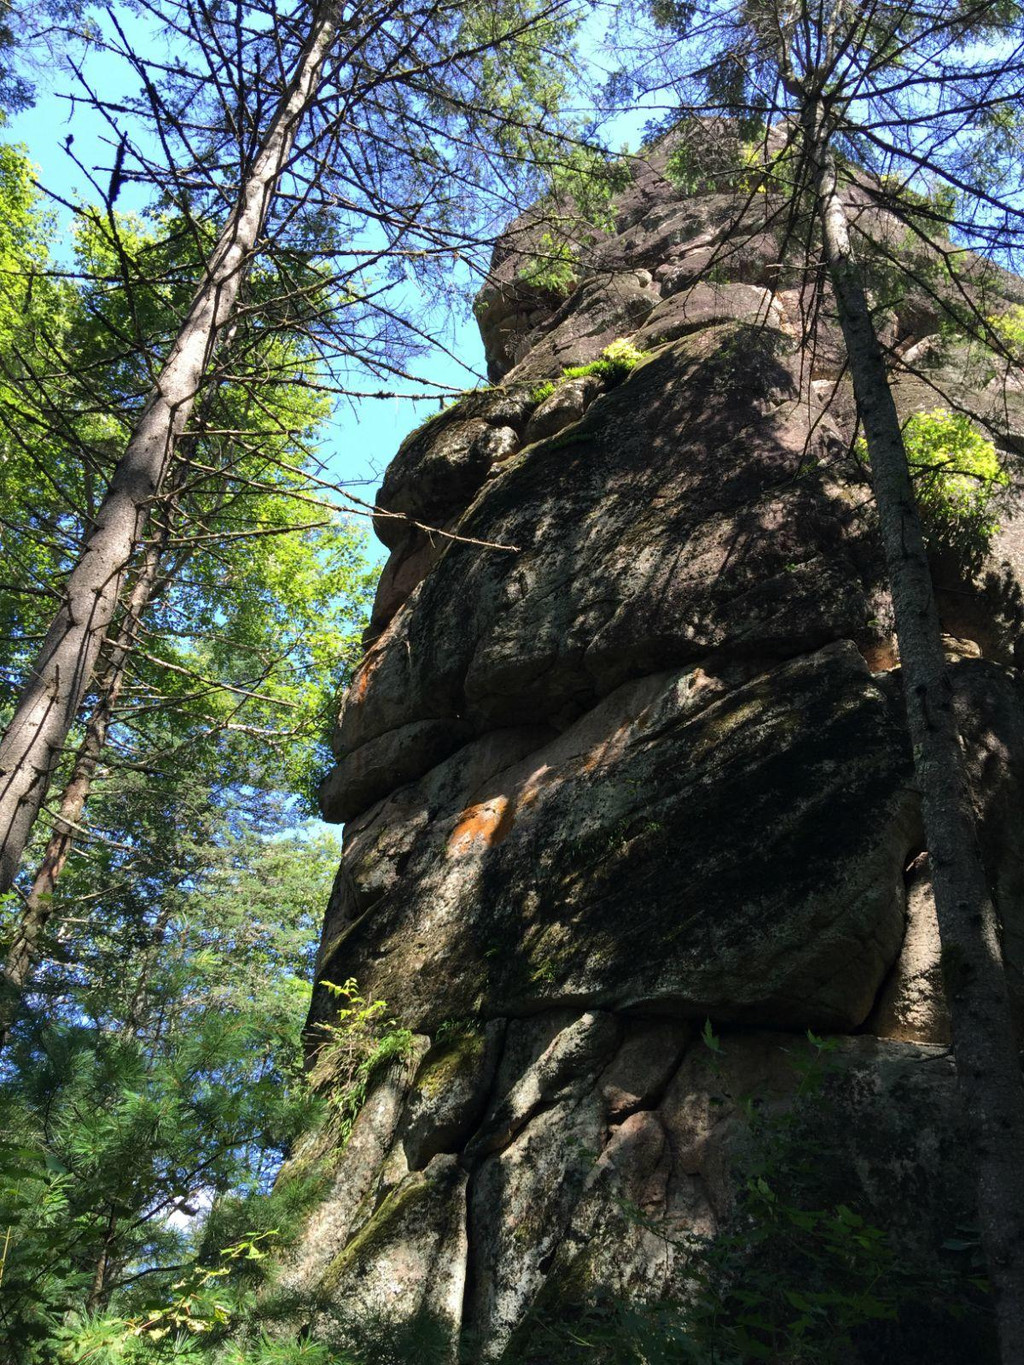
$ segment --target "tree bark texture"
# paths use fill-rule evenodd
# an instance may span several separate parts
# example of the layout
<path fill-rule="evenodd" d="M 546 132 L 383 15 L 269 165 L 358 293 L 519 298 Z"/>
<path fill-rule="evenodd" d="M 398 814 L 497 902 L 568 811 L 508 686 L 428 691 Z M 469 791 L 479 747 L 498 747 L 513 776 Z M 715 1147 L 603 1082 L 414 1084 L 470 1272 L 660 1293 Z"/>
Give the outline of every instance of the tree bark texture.
<path fill-rule="evenodd" d="M 127 603 L 125 615 L 100 676 L 100 695 L 87 723 L 84 739 L 77 753 L 70 778 L 62 794 L 56 823 L 32 882 L 4 965 L 0 987 L 0 1052 L 5 1047 L 51 914 L 55 889 L 70 854 L 124 684 L 128 664 L 142 618 L 157 583 L 162 544 L 150 545 Z"/>
<path fill-rule="evenodd" d="M 116 1239 L 117 1225 L 117 1215 L 115 1206 L 111 1205 L 108 1217 L 102 1248 L 96 1262 L 92 1281 L 86 1303 L 86 1311 L 95 1312 L 103 1306 L 111 1251 Z"/>
<path fill-rule="evenodd" d="M 958 1081 L 974 1153 L 981 1238 L 994 1295 L 1004 1365 L 1024 1363 L 1024 1091 L 1002 955 L 998 920 L 984 868 L 929 565 L 898 416 L 858 263 L 852 248 L 834 158 L 822 139 L 808 138 L 827 268 L 835 294 L 859 413 L 867 440 L 876 504 L 894 609 L 905 701 L 933 882 Z"/>
<path fill-rule="evenodd" d="M 337 30 L 334 5 L 316 11 L 311 33 L 264 140 L 206 266 L 202 280 L 87 535 L 82 554 L 67 583 L 65 599 L 49 629 L 13 717 L 0 742 L 0 894 L 10 888 L 55 767 L 95 667 L 102 642 L 113 619 L 123 578 L 143 529 L 152 500 L 159 494 L 176 442 L 185 430 L 210 361 L 234 314 L 241 284 L 257 250 L 258 240 L 281 175 L 288 162 L 301 121 L 316 96 L 321 70 Z"/>

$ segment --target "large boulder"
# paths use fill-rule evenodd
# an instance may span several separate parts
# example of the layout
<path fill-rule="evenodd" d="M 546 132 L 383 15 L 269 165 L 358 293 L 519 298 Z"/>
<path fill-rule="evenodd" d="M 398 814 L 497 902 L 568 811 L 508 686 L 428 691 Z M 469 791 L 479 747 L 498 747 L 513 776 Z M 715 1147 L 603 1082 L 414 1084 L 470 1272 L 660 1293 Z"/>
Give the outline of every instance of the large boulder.
<path fill-rule="evenodd" d="M 849 1028 L 862 1023 L 900 946 L 904 917 L 903 869 L 921 834 L 894 690 L 874 681 L 854 644 L 841 642 L 752 677 L 707 665 L 625 683 L 553 740 L 482 781 L 472 744 L 402 795 L 402 820 L 388 802 L 356 821 L 346 865 L 351 898 L 350 928 L 320 961 L 318 973 L 352 975 L 425 1031 L 447 1017 L 513 1015 L 564 999 L 620 1008 L 642 1007 L 784 1027 Z M 405 845 L 411 827 L 417 831 L 403 858 L 385 852 L 395 837 Z M 400 871 L 385 887 L 379 873 L 383 862 Z"/>
<path fill-rule="evenodd" d="M 627 679 L 714 654 L 778 659 L 841 638 L 872 638 L 872 593 L 878 577 L 873 547 L 866 547 L 863 478 L 824 415 L 801 397 L 796 357 L 783 334 L 768 328 L 726 324 L 664 346 L 618 387 L 592 402 L 581 422 L 506 459 L 492 473 L 456 528 L 461 536 L 507 549 L 451 542 L 370 649 L 344 702 L 333 744 L 341 761 L 389 731 L 427 719 L 476 730 L 547 718 L 563 723 Z"/>
<path fill-rule="evenodd" d="M 685 1301 L 699 1247 L 730 1226 L 743 1190 L 736 1177 L 757 1141 L 748 1118 L 753 1103 L 773 1149 L 778 1196 L 796 1199 L 805 1180 L 808 1154 L 828 1164 L 812 1181 L 819 1197 L 858 1204 L 862 1216 L 892 1231 L 907 1262 L 928 1267 L 938 1245 L 972 1216 L 961 1168 L 965 1158 L 948 1049 L 860 1037 L 845 1039 L 822 1059 L 808 1043 L 788 1034 L 743 1031 L 708 1037 L 664 1018 L 562 1008 L 508 1023 L 497 1048 L 470 1033 L 427 1053 L 381 1087 L 385 1096 L 404 1095 L 405 1119 L 396 1119 L 394 1105 L 366 1105 L 340 1167 L 366 1173 L 365 1151 L 379 1152 L 376 1176 L 347 1193 L 348 1219 L 314 1217 L 294 1254 L 287 1283 L 315 1303 L 336 1302 L 321 1328 L 341 1322 L 351 1341 L 373 1335 L 382 1320 L 440 1328 L 436 1352 L 414 1357 L 428 1365 L 459 1359 L 477 1365 L 506 1358 L 547 1361 L 545 1328 L 576 1311 L 587 1312 L 600 1294 L 625 1302 Z M 939 1352 L 927 1321 L 898 1359 L 957 1361 Z M 474 1101 L 465 1126 L 453 1131 L 443 1097 L 447 1084 Z M 439 1154 L 436 1140 L 409 1149 L 409 1131 L 427 1132 L 432 1111 L 454 1154 Z M 994 1360 L 989 1342 L 970 1329 L 975 1359 Z M 336 1180 L 327 1205 L 334 1207 L 344 1191 Z"/>
<path fill-rule="evenodd" d="M 928 1267 L 947 1286 L 944 1242 L 969 1246 L 973 1198 L 955 1098 L 940 950 L 872 502 L 831 294 L 790 254 L 773 194 L 735 190 L 715 162 L 688 198 L 673 186 L 662 146 L 617 200 L 614 228 L 582 233 L 570 275 L 539 272 L 552 205 L 530 211 L 503 238 L 477 308 L 495 387 L 467 395 L 405 441 L 378 494 L 377 532 L 390 548 L 363 657 L 332 736 L 337 764 L 322 788 L 325 816 L 345 822 L 344 857 L 325 918 L 308 1033 L 316 1081 L 330 1093 L 348 1084 L 324 1063 L 340 985 L 351 978 L 408 1042 L 394 1066 L 375 1070 L 348 1141 L 330 1121 L 302 1145 L 288 1169 L 319 1166 L 326 1192 L 285 1272 L 288 1286 L 313 1295 L 312 1332 L 344 1319 L 352 1344 L 371 1323 L 429 1324 L 438 1362 L 550 1361 L 542 1324 L 610 1304 L 693 1304 L 703 1246 L 729 1246 L 750 1185 L 753 1143 L 773 1142 L 792 1183 L 766 1188 L 799 1218 L 850 1208 L 896 1267 Z M 986 867 L 1000 917 L 1015 1007 L 1024 1022 L 1024 714 L 1014 660 L 1024 614 L 1024 528 L 1010 487 L 989 545 L 935 548 L 935 573 Z M 938 334 L 934 293 L 881 271 L 873 299 L 902 415 L 955 405 L 1024 450 L 1024 393 L 998 404 L 992 379 L 965 341 Z M 851 1364 L 995 1359 L 983 1334 L 968 1347 L 943 1315 L 940 1291 L 922 1290 L 914 1312 L 858 1338 Z M 877 208 L 866 176 L 847 195 L 859 247 L 903 250 L 907 224 Z M 1001 307 L 1020 296 L 1020 282 L 977 261 L 969 268 Z M 609 343 L 640 360 L 624 378 L 599 363 Z"/>

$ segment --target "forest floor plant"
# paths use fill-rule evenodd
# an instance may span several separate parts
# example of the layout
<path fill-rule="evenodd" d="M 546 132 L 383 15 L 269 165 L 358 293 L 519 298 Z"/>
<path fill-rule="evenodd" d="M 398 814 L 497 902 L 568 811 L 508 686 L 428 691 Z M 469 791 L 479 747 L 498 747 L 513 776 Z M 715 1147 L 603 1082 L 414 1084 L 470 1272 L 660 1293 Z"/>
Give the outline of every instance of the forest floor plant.
<path fill-rule="evenodd" d="M 792 1101 L 765 1107 L 756 1096 L 717 1095 L 717 1103 L 735 1103 L 744 1121 L 730 1172 L 735 1201 L 714 1237 L 680 1237 L 635 1207 L 621 1205 L 625 1218 L 671 1244 L 680 1266 L 677 1297 L 654 1302 L 604 1295 L 559 1305 L 557 1313 L 539 1309 L 514 1342 L 502 1365 L 749 1365 L 759 1361 L 790 1365 L 839 1365 L 902 1358 L 912 1344 L 912 1358 L 958 1365 L 966 1358 L 995 1359 L 994 1325 L 976 1230 L 954 1225 L 939 1246 L 910 1245 L 896 1230 L 877 1225 L 878 1211 L 867 1207 L 856 1173 L 839 1160 L 828 1136 L 847 1121 L 841 1097 L 843 1070 L 835 1060 L 837 1041 L 808 1033 L 806 1046 L 795 1040 L 790 1055 L 795 1084 Z M 702 1037 L 714 1060 L 730 1045 L 706 1024 Z"/>

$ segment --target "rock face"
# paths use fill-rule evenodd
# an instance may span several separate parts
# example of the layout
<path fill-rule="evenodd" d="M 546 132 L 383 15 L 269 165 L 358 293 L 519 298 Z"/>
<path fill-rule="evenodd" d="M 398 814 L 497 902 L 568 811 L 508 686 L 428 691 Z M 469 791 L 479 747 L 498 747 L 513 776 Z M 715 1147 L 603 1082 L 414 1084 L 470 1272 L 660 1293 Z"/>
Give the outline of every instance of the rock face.
<path fill-rule="evenodd" d="M 398 1062 L 373 1073 L 366 1102 L 342 1151 L 326 1130 L 306 1145 L 330 1170 L 329 1190 L 288 1271 L 293 1282 L 372 1316 L 402 1322 L 428 1315 L 440 1333 L 440 1360 L 495 1361 L 524 1337 L 536 1313 L 605 1294 L 646 1301 L 686 1294 L 687 1245 L 719 1230 L 733 1205 L 744 1099 L 783 1109 L 796 1088 L 806 1029 L 834 1039 L 818 1156 L 857 1196 L 897 1237 L 941 1239 L 972 1218 L 968 1163 L 959 1143 L 937 936 L 869 489 L 856 453 L 836 322 L 783 249 L 785 219 L 769 194 L 679 196 L 655 156 L 622 197 L 616 231 L 596 238 L 567 297 L 529 281 L 530 218 L 509 230 L 478 308 L 496 388 L 469 395 L 408 438 L 384 478 L 376 527 L 392 554 L 382 577 L 364 661 L 345 699 L 333 741 L 338 764 L 322 788 L 325 817 L 345 822 L 345 857 L 326 916 L 316 982 L 354 980 L 415 1038 Z M 935 561 L 983 839 L 1017 1000 L 1024 1002 L 1024 716 L 1011 652 L 1021 626 L 1021 530 L 1009 507 L 987 552 Z M 937 407 L 936 387 L 982 414 L 994 395 L 937 331 L 936 310 L 909 288 L 880 319 L 895 358 L 893 380 L 904 413 Z M 626 339 L 644 354 L 626 378 L 559 376 Z M 314 1051 L 337 1007 L 335 993 L 317 985 L 308 1033 Z M 856 192 L 862 234 L 900 233 Z M 998 277 L 1005 298 L 1019 296 L 1019 281 Z"/>

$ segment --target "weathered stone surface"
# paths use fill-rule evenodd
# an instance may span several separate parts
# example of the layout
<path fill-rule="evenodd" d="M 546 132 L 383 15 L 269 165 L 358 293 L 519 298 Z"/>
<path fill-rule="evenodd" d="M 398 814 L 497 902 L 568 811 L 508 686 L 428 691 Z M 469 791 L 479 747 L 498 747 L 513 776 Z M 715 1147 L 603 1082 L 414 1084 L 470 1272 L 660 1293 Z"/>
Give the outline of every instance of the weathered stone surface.
<path fill-rule="evenodd" d="M 417 1075 L 408 1100 L 400 1138 L 409 1170 L 420 1170 L 438 1153 L 460 1151 L 476 1130 L 490 1095 L 499 1059 L 503 1051 L 505 1029 L 502 1021 L 493 1021 L 486 1026 L 459 1031 L 452 1037 L 439 1041 L 426 1056 Z"/>
<path fill-rule="evenodd" d="M 594 406 L 573 430 L 571 443 L 539 442 L 507 461 L 483 489 L 459 528 L 467 536 L 520 547 L 517 554 L 453 544 L 369 653 L 346 700 L 335 741 L 340 755 L 388 730 L 423 719 L 459 718 L 477 729 L 549 717 L 559 724 L 628 678 L 701 658 L 711 651 L 780 657 L 867 632 L 873 564 L 864 552 L 863 490 L 842 483 L 842 454 L 826 423 L 811 424 L 780 333 L 743 327 L 708 330 L 668 346 Z"/>
<path fill-rule="evenodd" d="M 299 1281 L 401 1323 L 425 1312 L 446 1325 L 449 1358 L 488 1363 L 552 1318 L 606 1295 L 683 1301 L 694 1241 L 727 1229 L 749 1152 L 751 1108 L 771 1123 L 792 1104 L 805 1029 L 828 1034 L 828 1073 L 814 1102 L 792 1114 L 820 1187 L 815 1208 L 848 1202 L 888 1232 L 902 1257 L 926 1256 L 973 1216 L 945 1040 L 941 969 L 902 709 L 900 674 L 865 468 L 852 450 L 856 416 L 830 293 L 787 251 L 785 207 L 770 193 L 735 193 L 714 165 L 689 199 L 667 180 L 664 148 L 655 151 L 618 202 L 614 232 L 583 232 L 565 290 L 536 284 L 550 204 L 520 218 L 499 246 L 478 309 L 491 374 L 507 387 L 468 395 L 407 440 L 383 481 L 379 532 L 394 550 L 377 595 L 368 650 L 339 716 L 324 807 L 346 823 L 344 861 L 328 906 L 315 980 L 356 981 L 421 1039 L 408 1066 L 375 1086 L 298 1253 Z M 1024 713 L 1015 665 L 1024 621 L 1024 526 L 1011 488 L 992 545 L 970 553 L 933 547 L 934 569 L 986 864 L 1000 916 L 1015 1008 L 1024 1021 Z M 955 403 L 995 424 L 1007 446 L 1024 450 L 1024 389 L 1005 402 L 965 342 L 935 335 L 934 297 L 884 278 L 873 294 L 902 416 Z M 927 1304 L 922 1318 L 864 1346 L 853 1365 L 888 1359 L 920 1365 L 959 1359 Z M 621 338 L 650 353 L 619 386 L 565 379 L 540 403 L 536 389 Z M 867 180 L 847 192 L 856 238 L 906 251 L 906 223 L 877 209 Z M 314 992 L 310 1038 L 336 1007 L 322 986 Z M 1015 297 L 1020 282 L 992 271 L 993 308 Z M 706 1018 L 714 1023 L 716 1051 L 698 1040 Z M 524 1358 L 547 1361 L 541 1337 Z"/>
<path fill-rule="evenodd" d="M 630 1021 L 624 1039 L 613 1060 L 600 1077 L 600 1090 L 609 1124 L 623 1123 L 639 1111 L 655 1108 L 691 1037 L 692 1029 L 686 1022 L 670 1019 Z"/>
<path fill-rule="evenodd" d="M 593 1012 L 582 1015 L 558 1032 L 541 1054 L 494 1104 L 480 1128 L 464 1149 L 470 1162 L 492 1151 L 505 1149 L 516 1135 L 541 1109 L 572 1100 L 582 1088 L 587 1088 L 602 1066 L 614 1053 L 620 1037 L 620 1024 L 613 1015 L 603 1012 Z"/>
<path fill-rule="evenodd" d="M 902 873 L 908 851 L 919 837 L 895 695 L 874 683 L 854 646 L 835 645 L 740 684 L 738 678 L 697 668 L 627 684 L 547 745 L 474 788 L 458 781 L 461 754 L 443 764 L 452 795 L 415 820 L 416 838 L 390 890 L 375 881 L 372 913 L 353 922 L 318 971 L 354 975 L 420 1027 L 469 1013 L 513 1014 L 560 1000 L 584 1000 L 603 1007 L 653 1004 L 701 1019 L 705 1013 L 777 1026 L 854 1026 L 863 1020 L 898 949 L 903 927 Z M 364 875 L 377 876 L 390 815 L 382 811 L 376 837 L 363 835 L 366 863 L 352 851 L 345 864 L 357 889 Z M 411 811 L 431 798 L 412 789 L 405 796 Z M 757 830 L 756 873 L 751 873 L 751 831 Z"/>
<path fill-rule="evenodd" d="M 468 504 L 494 464 L 510 455 L 534 405 L 529 388 L 510 386 L 470 394 L 453 407 L 436 415 L 406 439 L 387 471 L 376 501 L 382 513 L 374 517 L 375 533 L 390 548 L 394 548 L 408 531 L 407 517 L 438 528 Z"/>
<path fill-rule="evenodd" d="M 945 1002 L 941 966 L 941 948 L 926 854 L 920 854 L 907 873 L 907 910 L 905 935 L 899 958 L 885 984 L 869 1023 L 871 1031 L 881 1037 L 907 1042 L 944 1043 L 950 1040 L 948 1009 Z"/>
<path fill-rule="evenodd" d="M 697 1180 L 676 1160 L 669 1131 L 655 1107 L 637 1111 L 609 1130 L 608 1140 L 591 1167 L 549 1269 L 544 1294 L 553 1307 L 559 1300 L 578 1301 L 597 1284 L 606 1293 L 642 1303 L 655 1301 L 678 1277 L 673 1274 L 678 1258 L 671 1240 L 678 1230 L 688 1237 L 712 1236 L 718 1224 Z"/>
<path fill-rule="evenodd" d="M 467 1252 L 465 1197 L 466 1175 L 453 1156 L 437 1155 L 423 1171 L 409 1172 L 384 1198 L 360 1230 L 328 1266 L 319 1284 L 320 1293 L 329 1293 L 342 1306 L 342 1321 L 352 1321 L 354 1335 L 380 1322 L 428 1318 L 438 1327 L 448 1326 L 451 1345 L 445 1359 L 455 1362 L 466 1280 Z"/>
<path fill-rule="evenodd" d="M 418 1063 L 429 1047 L 429 1038 L 420 1038 L 408 1059 L 379 1076 L 361 1111 L 349 1142 L 344 1146 L 338 1134 L 336 1116 L 331 1114 L 322 1129 L 308 1136 L 285 1165 L 281 1178 L 325 1168 L 332 1172 L 325 1198 L 308 1220 L 299 1243 L 290 1255 L 284 1285 L 306 1292 L 320 1283 L 334 1257 L 341 1253 L 366 1216 L 367 1203 L 378 1186 Z M 322 1053 L 324 1040 L 322 1034 L 317 1040 L 320 1051 L 314 1076 L 324 1084 L 329 1084 L 330 1058 Z"/>
<path fill-rule="evenodd" d="M 845 346 L 829 289 L 822 298 L 822 291 L 814 286 L 803 285 L 802 287 L 779 291 L 776 300 L 783 311 L 789 333 L 799 339 L 811 382 L 829 380 L 828 386 L 821 395 L 827 403 L 830 398 L 832 385 L 846 374 Z M 851 393 L 849 415 L 852 416 L 852 397 Z"/>
<path fill-rule="evenodd" d="M 555 435 L 566 427 L 580 420 L 593 399 L 603 390 L 604 385 L 597 376 L 589 375 L 574 379 L 568 379 L 558 383 L 553 393 L 541 402 L 531 417 L 524 435 L 524 440 L 527 444 Z"/>
<path fill-rule="evenodd" d="M 824 1099 L 812 1105 L 837 1186 L 854 1179 L 863 1185 L 875 1214 L 889 1223 L 895 1210 L 904 1220 L 903 1232 L 925 1238 L 928 1217 L 944 1220 L 958 1201 L 956 1191 L 939 1187 L 928 1193 L 928 1182 L 953 1169 L 961 1125 L 956 1113 L 952 1066 L 943 1048 L 885 1042 L 867 1036 L 840 1040 L 824 1062 Z M 768 1113 L 788 1100 L 799 1078 L 793 1062 L 810 1058 L 811 1050 L 804 1041 L 765 1034 L 722 1034 L 720 1054 L 697 1046 L 690 1050 L 658 1110 L 681 1168 L 700 1178 L 710 1208 L 719 1219 L 728 1211 L 734 1194 L 730 1159 L 745 1131 L 740 1105 L 754 1098 Z"/>
<path fill-rule="evenodd" d="M 598 358 L 606 347 L 617 339 L 634 332 L 657 304 L 659 295 L 653 287 L 641 285 L 635 274 L 605 274 L 581 285 L 543 328 L 539 335 L 529 334 L 517 349 L 517 363 L 506 377 L 505 383 L 518 383 L 551 377 L 567 367 L 590 363 Z"/>
<path fill-rule="evenodd" d="M 612 238 L 599 242 L 594 253 L 596 266 L 623 269 L 628 265 L 647 267 L 664 297 L 710 276 L 714 283 L 724 280 L 778 288 L 781 266 L 781 233 L 778 220 L 779 202 L 774 196 L 762 196 L 755 202 L 742 203 L 734 194 L 713 193 L 682 199 L 669 182 L 662 180 L 656 191 L 653 205 L 626 225 Z"/>
<path fill-rule="evenodd" d="M 1001 924 L 1003 953 L 1019 1036 L 1024 1045 L 1024 824 L 1020 818 L 1024 805 L 1024 693 L 1019 675 L 987 662 L 965 660 L 952 669 L 955 683 L 958 719 L 964 737 L 968 771 L 979 812 L 978 833 L 990 880 L 990 885 Z"/>
<path fill-rule="evenodd" d="M 544 726 L 527 726 L 494 731 L 460 750 L 456 760 L 437 766 L 415 787 L 402 788 L 345 826 L 346 854 L 335 882 L 325 918 L 314 973 L 315 980 L 322 980 L 328 962 L 334 960 L 345 935 L 357 921 L 371 915 L 385 893 L 393 892 L 421 836 L 428 827 L 434 813 L 461 803 L 465 790 L 473 790 L 551 739 L 552 730 Z M 316 992 L 310 1020 L 311 1027 L 331 1017 L 334 1007 L 325 992 Z"/>
<path fill-rule="evenodd" d="M 441 424 L 441 418 L 434 418 L 423 433 L 412 439 L 389 468 L 377 497 L 377 505 L 388 513 L 414 517 L 429 524 L 440 524 L 449 519 L 454 511 L 468 502 L 482 483 L 491 464 L 488 448 L 492 428 L 480 418 Z M 405 534 L 405 523 L 378 515 L 375 530 L 387 545 L 394 546 L 397 536 Z"/>
<path fill-rule="evenodd" d="M 414 722 L 377 736 L 348 754 L 331 770 L 320 789 L 320 801 L 324 819 L 342 822 L 361 812 L 378 799 L 422 774 L 444 759 L 466 735 L 457 722 L 427 720 Z"/>
<path fill-rule="evenodd" d="M 751 1141 L 745 1113 L 752 1099 L 763 1117 L 787 1112 L 814 1056 L 811 1046 L 793 1035 L 722 1031 L 713 1052 L 663 1020 L 580 1015 L 566 1008 L 509 1024 L 490 1107 L 461 1156 L 435 1155 L 421 1171 L 409 1171 L 397 1150 L 380 1165 L 390 1176 L 367 1191 L 347 1236 L 318 1257 L 320 1289 L 335 1295 L 344 1315 L 408 1321 L 425 1312 L 450 1327 L 450 1355 L 483 1363 L 498 1360 L 510 1339 L 527 1337 L 545 1315 L 590 1302 L 596 1288 L 642 1301 L 686 1294 L 688 1260 L 695 1239 L 712 1236 L 728 1220 L 737 1192 L 735 1168 Z M 797 1112 L 794 1143 L 819 1143 L 830 1164 L 822 1179 L 838 1201 L 856 1201 L 869 1217 L 893 1227 L 910 1254 L 923 1253 L 967 1215 L 956 1176 L 962 1153 L 950 1058 L 944 1049 L 858 1038 L 845 1039 L 824 1061 L 819 1095 Z M 643 1097 L 644 1107 L 623 1115 L 609 1107 L 608 1077 L 630 1073 L 641 1038 L 654 1048 L 659 1075 Z M 353 1133 L 353 1145 L 370 1129 L 377 1144 L 383 1135 L 372 1098 Z M 415 1086 L 406 1092 L 405 1133 L 417 1104 Z M 516 1124 L 497 1121 L 515 1110 Z"/>
<path fill-rule="evenodd" d="M 369 626 L 364 636 L 364 643 L 368 646 L 377 639 L 415 588 L 425 577 L 440 556 L 448 541 L 444 536 L 411 529 L 395 545 L 382 571 L 377 587 Z"/>
<path fill-rule="evenodd" d="M 598 1150 L 601 1136 L 600 1105 L 592 1094 L 581 1100 L 565 1099 L 542 1111 L 505 1149 L 486 1158 L 472 1179 L 468 1233 L 476 1258 L 472 1292 L 466 1304 L 463 1330 L 467 1340 L 476 1343 L 480 1361 L 496 1360 L 543 1285 L 547 1269 L 563 1237 L 574 1206 L 584 1186 L 592 1159 L 588 1154 Z"/>
<path fill-rule="evenodd" d="M 807 1044 L 778 1034 L 723 1034 L 719 1054 L 695 1045 L 689 1052 L 659 1107 L 638 1112 L 612 1130 L 592 1165 L 553 1254 L 531 1318 L 519 1327 L 519 1338 L 529 1340 L 546 1318 L 592 1304 L 596 1287 L 635 1302 L 686 1295 L 688 1252 L 696 1239 L 713 1236 L 729 1217 L 736 1191 L 733 1165 L 750 1143 L 742 1106 L 754 1099 L 763 1115 L 787 1111 L 799 1078 L 795 1063 L 809 1060 Z M 965 1205 L 956 1167 L 963 1150 L 950 1061 L 942 1049 L 882 1043 L 867 1037 L 846 1040 L 827 1060 L 822 1093 L 803 1114 L 797 1142 L 821 1144 L 822 1180 L 837 1200 L 854 1202 L 879 1224 L 891 1227 L 902 1216 L 898 1235 L 908 1255 L 923 1254 L 963 1217 Z M 897 1358 L 924 1362 L 937 1357 L 933 1340 L 907 1343 Z M 982 1359 L 995 1360 L 991 1344 L 972 1336 L 971 1349 Z M 865 1360 L 890 1359 L 873 1351 Z"/>
<path fill-rule="evenodd" d="M 650 349 L 695 331 L 729 322 L 737 322 L 753 326 L 764 325 L 779 329 L 786 320 L 782 310 L 767 290 L 744 284 L 709 284 L 699 283 L 680 292 L 674 292 L 655 308 L 643 326 L 635 334 L 633 343 L 642 349 Z"/>

